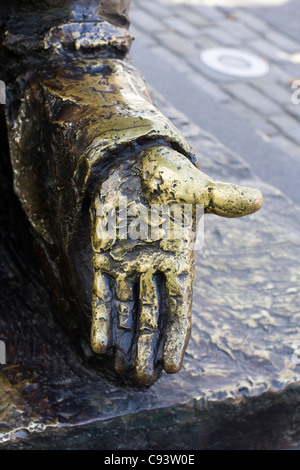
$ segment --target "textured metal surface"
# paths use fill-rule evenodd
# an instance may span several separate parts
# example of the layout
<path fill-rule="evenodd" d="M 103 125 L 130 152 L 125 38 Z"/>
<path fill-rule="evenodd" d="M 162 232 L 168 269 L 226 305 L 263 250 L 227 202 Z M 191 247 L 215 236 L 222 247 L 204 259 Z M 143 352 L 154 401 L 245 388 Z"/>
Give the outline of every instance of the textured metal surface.
<path fill-rule="evenodd" d="M 1 201 L 1 299 L 0 338 L 7 348 L 7 364 L 1 367 L 0 410 L 1 448 L 172 448 L 287 447 L 297 443 L 298 406 L 297 364 L 291 360 L 294 342 L 297 338 L 298 268 L 295 256 L 298 246 L 297 209 L 279 193 L 255 180 L 249 169 L 240 160 L 162 102 L 163 114 L 154 107 L 141 75 L 133 67 L 127 54 L 131 39 L 126 30 L 128 2 L 100 2 L 77 2 L 74 12 L 67 1 L 56 12 L 56 25 L 43 7 L 34 18 L 31 32 L 28 28 L 28 16 L 39 2 L 33 2 L 27 11 L 24 2 L 19 2 L 20 21 L 16 25 L 8 16 L 8 32 L 2 35 L 1 60 L 7 60 L 5 78 L 8 92 L 8 116 L 12 169 L 8 160 L 8 144 L 1 134 Z M 199 176 L 196 162 L 185 139 L 165 116 L 172 118 L 199 155 L 200 168 L 217 179 L 233 179 L 245 186 L 261 185 L 267 197 L 268 210 L 244 222 L 218 222 L 212 219 L 206 230 L 205 246 L 196 261 L 193 331 L 182 371 L 174 376 L 165 374 L 151 387 L 143 387 L 113 372 L 113 362 L 118 372 L 123 366 L 118 357 L 94 355 L 90 349 L 87 325 L 90 321 L 93 277 L 92 252 L 85 247 L 89 234 L 89 207 L 93 200 L 96 216 L 101 202 L 94 198 L 110 170 L 118 171 L 134 155 L 144 154 L 139 176 L 145 193 L 154 194 L 151 178 L 142 177 L 150 167 L 155 179 L 161 179 L 164 196 L 168 195 L 168 175 L 178 157 Z M 253 195 L 244 199 L 241 207 L 226 198 L 226 186 L 205 180 L 206 190 L 203 194 L 207 210 L 224 213 L 224 202 L 230 216 L 247 211 Z M 153 339 L 157 331 L 156 317 L 146 307 L 155 306 L 153 273 L 146 271 L 140 273 L 141 325 L 153 329 L 146 339 Z M 170 334 L 171 342 L 166 341 L 165 368 L 170 372 L 178 370 L 187 341 L 191 316 L 180 314 L 186 324 Z M 137 361 L 136 375 L 146 383 L 153 382 L 152 348 L 142 336 L 140 347 L 144 363 Z M 98 276 L 104 262 L 97 252 L 94 257 L 96 293 L 105 300 L 105 282 Z M 123 280 L 119 281 L 119 301 L 132 302 Z M 177 187 L 179 199 L 187 193 L 185 176 L 181 174 Z M 190 278 L 179 287 L 186 290 L 185 305 L 191 306 Z M 45 274 L 43 279 L 34 261 L 33 247 Z M 28 219 L 24 215 L 12 191 L 12 170 L 15 190 Z M 193 262 L 181 255 L 180 261 L 192 272 Z M 173 282 L 169 282 L 169 293 L 178 295 Z M 160 147 L 169 148 L 165 156 Z M 31 247 L 30 229 L 34 235 Z"/>
<path fill-rule="evenodd" d="M 281 193 L 256 179 L 244 163 L 210 136 L 191 124 L 157 96 L 157 102 L 165 114 L 173 120 L 197 151 L 202 170 L 214 176 L 233 179 L 242 184 L 259 186 L 264 192 L 264 206 L 259 213 L 244 219 L 226 220 L 205 216 L 205 247 L 197 256 L 193 310 L 193 333 L 186 353 L 182 371 L 174 375 L 162 374 L 161 379 L 149 388 L 134 386 L 121 380 L 100 357 L 98 370 L 93 360 L 84 362 L 69 343 L 68 337 L 54 320 L 47 291 L 40 283 L 37 273 L 25 276 L 27 264 L 10 247 L 11 234 L 25 242 L 22 230 L 19 237 L 13 230 L 6 211 L 3 223 L 8 233 L 2 232 L 1 257 L 1 338 L 7 342 L 8 364 L 1 367 L 1 448 L 184 449 L 242 448 L 288 448 L 299 444 L 299 367 L 291 359 L 294 351 L 292 345 L 300 337 L 299 324 L 299 209 Z"/>
<path fill-rule="evenodd" d="M 150 146 L 133 160 L 129 159 L 110 172 L 98 192 L 91 209 L 92 220 L 91 229 L 92 235 L 94 278 L 93 301 L 93 318 L 91 332 L 91 342 L 94 352 L 102 354 L 114 347 L 115 368 L 118 372 L 127 374 L 133 369 L 138 381 L 149 384 L 156 380 L 162 367 L 170 374 L 180 370 L 190 335 L 192 298 L 196 243 L 196 229 L 201 214 L 196 215 L 197 208 L 203 213 L 212 213 L 230 218 L 253 213 L 261 207 L 261 195 L 259 191 L 216 181 L 205 175 L 183 155 L 167 146 Z M 105 230 L 108 223 L 113 226 L 110 234 Z"/>
<path fill-rule="evenodd" d="M 57 10 L 53 5 L 37 10 L 39 2 L 33 2 L 33 24 L 30 32 L 24 22 L 25 11 L 7 7 L 0 52 L 9 61 L 3 76 L 6 80 L 8 98 L 6 118 L 15 192 L 31 225 L 39 264 L 56 298 L 59 317 L 72 336 L 87 337 L 91 328 L 91 345 L 95 354 L 102 354 L 114 348 L 115 368 L 119 373 L 134 374 L 141 383 L 150 384 L 159 378 L 161 368 L 170 373 L 179 372 L 190 334 L 194 252 L 190 247 L 191 233 L 170 241 L 167 234 L 128 243 L 113 239 L 107 244 L 99 240 L 97 214 L 90 224 L 89 211 L 91 204 L 96 215 L 107 202 L 117 209 L 115 199 L 129 193 L 138 215 L 137 202 L 145 211 L 155 205 L 203 205 L 205 212 L 228 217 L 237 217 L 249 214 L 259 209 L 262 203 L 261 194 L 257 191 L 212 180 L 198 169 L 189 146 L 176 127 L 154 106 L 142 76 L 134 67 L 128 54 L 132 39 L 123 23 L 129 2 L 116 1 L 112 3 L 99 2 L 95 11 L 96 2 L 66 2 Z M 190 233 L 196 226 L 195 207 L 190 222 Z M 103 200 L 96 195 L 102 190 Z M 117 23 L 111 20 L 116 12 Z M 181 228 L 182 220 L 174 224 Z M 37 18 L 45 22 L 37 24 Z"/>

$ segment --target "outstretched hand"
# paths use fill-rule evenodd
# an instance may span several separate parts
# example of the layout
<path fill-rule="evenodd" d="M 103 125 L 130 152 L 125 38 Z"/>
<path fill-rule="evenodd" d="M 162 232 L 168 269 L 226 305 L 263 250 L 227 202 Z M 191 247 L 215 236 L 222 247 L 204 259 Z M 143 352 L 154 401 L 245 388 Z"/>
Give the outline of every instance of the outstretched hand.
<path fill-rule="evenodd" d="M 151 384 L 158 378 L 162 368 L 170 374 L 180 370 L 191 330 L 192 290 L 195 259 L 194 245 L 197 221 L 195 205 L 203 205 L 204 212 L 229 217 L 236 217 L 252 213 L 259 209 L 263 200 L 259 191 L 214 181 L 202 173 L 184 156 L 168 147 L 151 147 L 140 154 L 139 158 L 111 171 L 96 196 L 91 207 L 91 229 L 93 252 L 94 281 L 92 307 L 91 345 L 95 353 L 102 354 L 113 349 L 114 365 L 116 371 L 122 374 L 133 374 L 142 384 Z M 191 205 L 190 217 L 184 217 L 179 209 Z"/>

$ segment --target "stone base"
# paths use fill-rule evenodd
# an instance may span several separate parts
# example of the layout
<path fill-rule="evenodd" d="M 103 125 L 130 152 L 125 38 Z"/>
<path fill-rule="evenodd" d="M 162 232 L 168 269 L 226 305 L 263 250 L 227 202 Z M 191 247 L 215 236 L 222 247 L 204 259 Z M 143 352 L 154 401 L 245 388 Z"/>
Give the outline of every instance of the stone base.
<path fill-rule="evenodd" d="M 299 208 L 280 192 L 257 179 L 246 164 L 212 137 L 195 126 L 155 94 L 158 106 L 181 130 L 199 157 L 200 169 L 215 178 L 257 188 L 263 192 L 264 204 L 261 211 L 243 219 L 226 220 L 211 216 L 205 216 L 205 240 L 203 249 L 198 252 L 194 290 L 193 331 L 181 372 L 174 375 L 164 374 L 151 388 L 139 387 L 127 382 L 112 372 L 109 360 L 100 358 L 95 365 L 92 360 L 82 361 L 55 320 L 48 292 L 35 267 L 29 268 L 29 260 L 15 254 L 13 235 L 9 229 L 7 214 L 2 209 L 1 218 L 6 227 L 1 236 L 0 255 L 1 316 L 0 321 L 0 339 L 5 341 L 7 349 L 7 364 L 0 367 L 0 449 L 159 449 L 170 450 L 225 449 L 284 449 L 296 446 L 300 443 L 300 367 L 297 352 L 300 347 L 300 304 L 299 281 L 300 227 Z"/>

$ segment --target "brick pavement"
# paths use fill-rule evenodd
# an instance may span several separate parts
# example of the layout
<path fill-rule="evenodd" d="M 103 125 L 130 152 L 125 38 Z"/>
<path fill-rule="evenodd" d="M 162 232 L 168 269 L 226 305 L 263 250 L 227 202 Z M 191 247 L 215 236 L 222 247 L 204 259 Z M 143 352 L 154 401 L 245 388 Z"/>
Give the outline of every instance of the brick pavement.
<path fill-rule="evenodd" d="M 294 80 L 300 80 L 300 40 L 289 32 L 288 24 L 278 28 L 264 17 L 265 8 L 260 12 L 258 8 L 243 8 L 243 2 L 249 6 L 250 2 L 231 0 L 230 7 L 207 7 L 202 0 L 132 0 L 131 15 L 131 31 L 134 36 L 155 54 L 159 55 L 176 70 L 184 73 L 189 80 L 198 86 L 213 99 L 220 103 L 254 126 L 259 136 L 263 139 L 271 142 L 289 154 L 300 158 L 300 104 L 293 104 L 291 99 L 294 91 L 291 86 Z M 211 70 L 200 61 L 199 52 L 210 47 L 235 47 L 255 54 L 268 61 L 270 68 L 269 74 L 263 78 L 243 79 L 227 76 Z M 280 18 L 281 7 L 278 5 L 278 14 Z M 218 5 L 229 3 L 215 1 Z M 274 18 L 274 6 L 272 12 Z"/>

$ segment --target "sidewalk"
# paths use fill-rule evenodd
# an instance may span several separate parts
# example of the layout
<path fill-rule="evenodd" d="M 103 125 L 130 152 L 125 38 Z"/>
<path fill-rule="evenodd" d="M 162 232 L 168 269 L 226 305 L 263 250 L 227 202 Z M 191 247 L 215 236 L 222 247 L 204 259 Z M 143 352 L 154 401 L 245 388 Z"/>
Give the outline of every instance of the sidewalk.
<path fill-rule="evenodd" d="M 192 120 L 192 106 L 187 107 L 188 93 L 192 93 L 191 100 L 198 102 L 198 123 L 218 137 L 224 143 L 239 153 L 249 152 L 249 144 L 243 134 L 248 125 L 253 129 L 255 134 L 252 139 L 255 148 L 254 141 L 273 144 L 263 148 L 268 152 L 276 154 L 279 162 L 284 159 L 300 166 L 300 105 L 293 104 L 292 99 L 300 96 L 292 86 L 293 82 L 300 79 L 300 29 L 297 24 L 300 16 L 300 2 L 293 1 L 280 5 L 271 0 L 260 2 L 252 1 L 254 8 L 244 8 L 243 4 L 249 6 L 250 1 L 242 0 L 213 1 L 189 0 L 132 0 L 131 13 L 131 32 L 135 37 L 132 54 L 135 64 L 140 68 L 146 79 L 177 107 L 181 107 Z M 232 77 L 211 70 L 200 61 L 200 51 L 212 47 L 229 47 L 244 50 L 253 53 L 267 61 L 270 67 L 269 74 L 262 78 L 246 79 Z M 270 170 L 270 160 L 260 161 L 262 157 L 253 158 L 253 164 L 265 168 L 265 174 Z M 274 184 L 282 172 L 278 166 L 276 179 L 269 181 Z M 224 5 L 215 7 L 203 6 L 206 4 Z M 251 154 L 245 157 L 251 165 Z M 180 77 L 185 79 L 184 87 L 180 81 Z M 258 3 L 271 6 L 257 7 Z M 287 172 L 285 184 L 290 177 Z M 163 76 L 163 69 L 167 74 Z"/>

